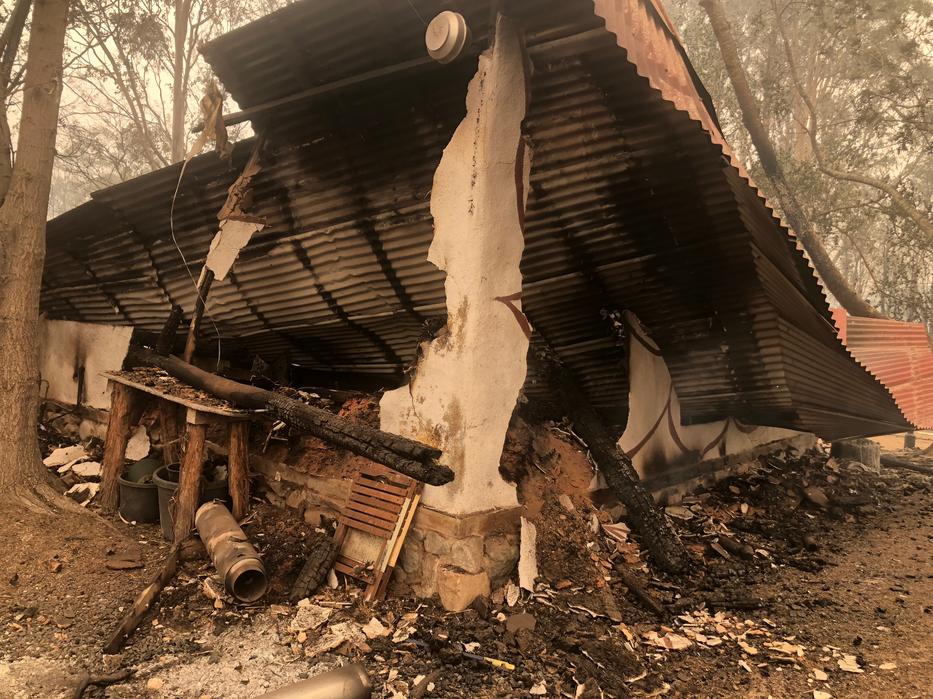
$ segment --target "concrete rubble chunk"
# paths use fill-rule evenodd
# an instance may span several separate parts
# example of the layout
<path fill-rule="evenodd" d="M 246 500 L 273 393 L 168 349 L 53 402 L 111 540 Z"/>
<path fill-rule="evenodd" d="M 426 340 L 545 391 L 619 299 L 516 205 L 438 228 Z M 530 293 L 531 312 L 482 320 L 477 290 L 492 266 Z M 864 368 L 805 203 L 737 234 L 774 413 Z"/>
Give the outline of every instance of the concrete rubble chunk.
<path fill-rule="evenodd" d="M 131 461 L 137 461 L 147 457 L 149 454 L 151 446 L 149 437 L 145 426 L 138 426 L 133 432 L 127 444 L 126 448 L 125 457 Z"/>
<path fill-rule="evenodd" d="M 87 478 L 100 477 L 101 473 L 101 463 L 96 461 L 87 461 L 83 462 L 77 463 L 71 467 L 71 471 L 77 476 Z"/>
<path fill-rule="evenodd" d="M 79 444 L 71 446 L 58 448 L 52 451 L 52 453 L 43 460 L 43 464 L 49 468 L 56 468 L 70 463 L 72 464 L 87 456 L 86 452 L 83 446 Z"/>
<path fill-rule="evenodd" d="M 520 588 L 530 591 L 534 591 L 534 583 L 538 575 L 536 551 L 537 530 L 533 523 L 522 516 L 521 525 L 520 554 L 518 567 L 519 583 Z"/>
<path fill-rule="evenodd" d="M 308 631 L 316 629 L 326 622 L 332 614 L 332 609 L 313 604 L 301 605 L 299 602 L 299 608 L 289 625 L 289 629 L 295 632 Z"/>

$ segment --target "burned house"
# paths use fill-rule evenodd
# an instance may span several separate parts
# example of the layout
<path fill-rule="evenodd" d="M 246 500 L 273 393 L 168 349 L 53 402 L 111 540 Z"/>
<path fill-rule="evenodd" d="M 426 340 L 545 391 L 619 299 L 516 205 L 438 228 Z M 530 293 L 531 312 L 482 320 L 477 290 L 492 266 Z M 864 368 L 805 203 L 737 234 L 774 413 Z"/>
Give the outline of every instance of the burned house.
<path fill-rule="evenodd" d="M 438 447 L 456 479 L 446 486 L 426 487 L 403 558 L 401 582 L 420 595 L 434 594 L 441 573 L 483 590 L 517 557 L 521 510 L 514 486 L 499 474 L 503 447 L 516 406 L 547 406 L 553 395 L 539 357 L 554 357 L 576 382 L 650 485 L 668 489 L 782 440 L 848 437 L 900 432 L 913 426 L 889 390 L 850 355 L 839 339 L 825 296 L 795 236 L 784 226 L 723 141 L 714 109 L 662 7 L 654 0 L 509 0 L 492 13 L 489 3 L 388 0 L 376 4 L 302 0 L 205 45 L 202 53 L 242 110 L 225 116 L 226 125 L 249 122 L 258 135 L 235 143 L 229 160 L 212 152 L 94 193 L 89 202 L 49 222 L 42 308 L 47 320 L 43 364 L 49 399 L 106 409 L 106 387 L 97 373 L 120 368 L 132 337 L 155 337 L 176 304 L 190 317 L 198 297 L 195 281 L 218 230 L 218 213 L 254 150 L 259 154 L 248 209 L 258 228 L 210 291 L 200 348 L 205 364 L 245 375 L 259 359 L 270 376 L 297 387 L 384 389 L 379 406 L 380 428 Z M 339 508 L 349 489 L 337 473 L 310 473 L 257 452 L 251 463 L 283 500 L 326 511 Z M 444 10 L 459 13 L 432 48 L 446 63 L 427 55 L 424 22 Z"/>

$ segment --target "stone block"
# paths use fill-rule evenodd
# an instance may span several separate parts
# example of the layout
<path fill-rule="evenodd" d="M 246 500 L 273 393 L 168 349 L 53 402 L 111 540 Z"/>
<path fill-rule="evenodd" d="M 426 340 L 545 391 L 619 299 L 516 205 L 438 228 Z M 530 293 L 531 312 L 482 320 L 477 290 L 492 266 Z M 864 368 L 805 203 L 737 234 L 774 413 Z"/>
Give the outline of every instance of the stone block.
<path fill-rule="evenodd" d="M 437 572 L 437 592 L 443 605 L 446 610 L 456 612 L 463 611 L 478 597 L 488 597 L 490 593 L 490 582 L 489 577 L 485 572 L 475 573 L 468 573 L 450 566 L 441 566 Z"/>
<path fill-rule="evenodd" d="M 310 507 L 305 509 L 303 516 L 305 522 L 309 525 L 313 527 L 321 526 L 322 522 L 322 511 Z"/>
<path fill-rule="evenodd" d="M 421 573 L 421 582 L 423 587 L 432 590 L 425 596 L 430 596 L 434 591 L 438 569 L 440 562 L 440 557 L 429 553 L 425 553 L 422 560 Z"/>
<path fill-rule="evenodd" d="M 427 553 L 438 555 L 442 555 L 449 553 L 451 544 L 450 541 L 435 531 L 429 531 L 425 534 L 424 543 L 424 547 Z"/>
<path fill-rule="evenodd" d="M 421 571 L 424 558 L 424 548 L 422 542 L 407 538 L 401 550 L 399 557 L 399 567 L 403 569 L 409 574 L 416 575 Z"/>
<path fill-rule="evenodd" d="M 512 573 L 519 557 L 519 550 L 517 538 L 506 535 L 489 536 L 485 541 L 485 568 L 490 578 L 495 581 L 508 577 Z"/>
<path fill-rule="evenodd" d="M 443 557 L 443 562 L 461 569 L 469 573 L 478 573 L 484 569 L 484 542 L 482 537 L 475 536 L 456 540 L 451 543 L 449 553 Z"/>
<path fill-rule="evenodd" d="M 288 493 L 285 499 L 286 505 L 291 508 L 300 509 L 306 503 L 307 499 L 306 491 L 301 488 L 297 488 Z"/>

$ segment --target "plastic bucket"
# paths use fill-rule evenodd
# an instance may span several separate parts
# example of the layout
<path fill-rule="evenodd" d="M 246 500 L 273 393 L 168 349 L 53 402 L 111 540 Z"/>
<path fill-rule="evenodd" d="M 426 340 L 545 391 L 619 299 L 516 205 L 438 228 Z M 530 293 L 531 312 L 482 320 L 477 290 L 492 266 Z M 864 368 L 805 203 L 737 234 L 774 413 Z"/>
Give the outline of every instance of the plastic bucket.
<path fill-rule="evenodd" d="M 157 490 L 159 519 L 164 539 L 172 540 L 174 536 L 174 522 L 172 512 L 174 504 L 175 492 L 178 487 L 178 472 L 164 466 L 155 471 L 152 478 Z M 203 478 L 199 504 L 215 500 L 219 500 L 231 507 L 231 502 L 229 497 L 226 478 L 208 483 Z"/>
<path fill-rule="evenodd" d="M 129 521 L 144 523 L 153 523 L 160 520 L 159 500 L 155 483 L 151 482 L 136 482 L 120 477 L 118 481 L 119 485 L 119 511 L 122 517 Z"/>

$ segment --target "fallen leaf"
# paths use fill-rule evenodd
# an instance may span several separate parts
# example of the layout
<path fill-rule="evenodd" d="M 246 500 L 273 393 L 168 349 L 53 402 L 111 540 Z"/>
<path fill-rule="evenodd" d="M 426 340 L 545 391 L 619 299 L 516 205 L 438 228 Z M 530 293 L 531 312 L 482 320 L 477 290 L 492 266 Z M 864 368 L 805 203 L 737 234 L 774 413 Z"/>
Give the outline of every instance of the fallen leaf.
<path fill-rule="evenodd" d="M 813 699 L 832 699 L 832 695 L 827 692 L 819 690 L 813 690 Z"/>
<path fill-rule="evenodd" d="M 812 676 L 814 680 L 821 681 L 828 681 L 828 674 L 820 669 L 812 669 Z"/>
<path fill-rule="evenodd" d="M 542 682 L 539 682 L 532 687 L 529 691 L 529 694 L 536 696 L 541 696 L 546 695 L 547 691 L 546 683 Z"/>
<path fill-rule="evenodd" d="M 879 669 L 884 671 L 888 671 L 893 670 L 897 668 L 896 662 L 886 662 L 879 665 Z"/>

